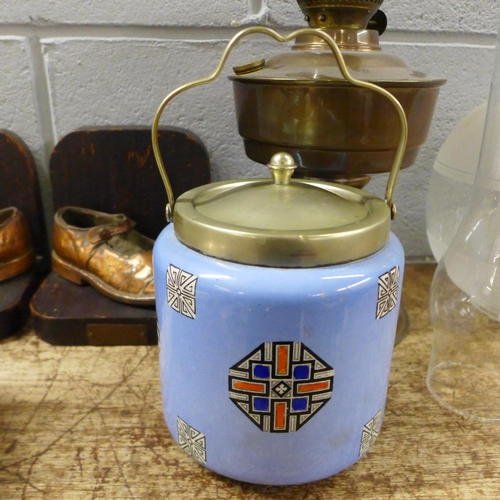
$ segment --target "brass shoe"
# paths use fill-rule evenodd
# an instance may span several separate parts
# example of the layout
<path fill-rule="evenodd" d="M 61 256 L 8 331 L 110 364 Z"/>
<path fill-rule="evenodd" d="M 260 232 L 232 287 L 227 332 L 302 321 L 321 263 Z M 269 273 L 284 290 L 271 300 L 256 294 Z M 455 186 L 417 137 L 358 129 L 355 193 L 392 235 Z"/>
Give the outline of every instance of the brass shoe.
<path fill-rule="evenodd" d="M 64 207 L 57 212 L 54 219 L 52 263 L 54 272 L 78 285 L 88 283 L 108 298 L 134 305 L 154 305 L 154 287 L 152 261 L 152 250 L 154 241 L 133 230 L 135 223 L 124 214 L 113 215 L 77 207 Z"/>
<path fill-rule="evenodd" d="M 19 275 L 27 271 L 34 265 L 36 257 L 31 240 L 31 235 L 29 225 L 23 213 L 18 209 L 14 207 L 0 209 L 0 282 Z"/>

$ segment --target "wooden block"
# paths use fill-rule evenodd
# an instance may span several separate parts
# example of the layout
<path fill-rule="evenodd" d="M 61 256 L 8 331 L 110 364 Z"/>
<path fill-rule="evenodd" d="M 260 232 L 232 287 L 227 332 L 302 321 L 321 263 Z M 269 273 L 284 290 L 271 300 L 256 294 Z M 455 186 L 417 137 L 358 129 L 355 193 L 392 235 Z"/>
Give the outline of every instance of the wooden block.
<path fill-rule="evenodd" d="M 38 179 L 34 161 L 30 151 L 21 139 L 11 132 L 5 131 L 0 131 L 0 209 L 15 206 L 23 212 L 29 223 L 34 247 L 38 257 L 35 267 L 30 271 L 22 275 L 0 283 L 0 339 L 15 333 L 21 329 L 28 316 L 29 302 L 38 285 L 47 271 L 49 261 L 48 257 L 46 232 Z"/>
<path fill-rule="evenodd" d="M 150 128 L 123 128 L 91 129 L 75 131 L 62 138 L 55 148 L 50 161 L 50 174 L 53 191 L 54 211 L 69 205 L 88 208 L 109 213 L 125 213 L 137 223 L 136 230 L 155 240 L 166 224 L 165 209 L 167 201 L 165 190 L 153 155 Z M 199 139 L 188 131 L 172 127 L 159 129 L 159 143 L 164 162 L 167 167 L 175 197 L 193 188 L 210 182 L 210 168 L 207 151 Z"/>
<path fill-rule="evenodd" d="M 157 326 L 156 313 L 154 307 L 137 307 L 125 305 L 107 298 L 102 295 L 90 286 L 79 286 L 72 283 L 51 272 L 42 284 L 32 301 L 31 306 L 34 328 L 40 338 L 49 343 L 59 345 L 151 345 L 157 343 Z"/>
<path fill-rule="evenodd" d="M 35 268 L 28 272 L 16 277 L 10 279 L 0 284 L 0 338 L 5 338 L 17 332 L 22 328 L 29 316 L 29 306 L 30 300 L 41 281 L 41 275 Z"/>
<path fill-rule="evenodd" d="M 155 240 L 166 224 L 165 215 L 166 195 L 152 150 L 150 128 L 136 128 L 114 128 L 82 130 L 70 133 L 57 144 L 50 161 L 50 172 L 55 210 L 68 206 L 84 207 L 108 213 L 124 213 L 138 223 L 134 229 Z M 36 332 L 40 338 L 52 344 L 65 345 L 130 345 L 151 344 L 157 342 L 156 314 L 154 308 L 134 307 L 108 299 L 89 286 L 79 286 L 51 273 L 32 299 L 31 308 Z M 175 128 L 164 128 L 159 131 L 159 141 L 164 161 L 167 166 L 175 196 L 195 187 L 210 182 L 210 166 L 207 152 L 200 140 L 187 131 Z"/>

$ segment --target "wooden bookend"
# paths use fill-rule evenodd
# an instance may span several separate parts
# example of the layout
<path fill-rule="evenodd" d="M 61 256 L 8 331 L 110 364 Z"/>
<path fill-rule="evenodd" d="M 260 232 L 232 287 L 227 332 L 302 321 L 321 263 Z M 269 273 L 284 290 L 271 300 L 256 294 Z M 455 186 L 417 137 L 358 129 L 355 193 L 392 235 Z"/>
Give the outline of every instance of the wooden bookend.
<path fill-rule="evenodd" d="M 111 128 L 78 130 L 64 137 L 56 146 L 50 159 L 50 174 L 53 190 L 54 211 L 66 206 L 83 207 L 107 213 L 124 213 L 136 222 L 135 230 L 155 240 L 166 224 L 165 215 L 166 195 L 152 150 L 150 128 Z M 56 345 L 143 345 L 157 343 L 157 321 L 154 307 L 131 306 L 109 299 L 90 286 L 78 286 L 51 272 L 30 302 L 35 330 L 41 339 Z M 175 128 L 162 128 L 159 132 L 159 143 L 172 185 L 176 197 L 190 189 L 210 182 L 210 166 L 207 152 L 200 140 L 188 131 Z"/>
<path fill-rule="evenodd" d="M 0 338 L 4 338 L 15 333 L 21 329 L 29 315 L 29 301 L 48 269 L 48 257 L 45 224 L 38 179 L 34 161 L 30 151 L 21 139 L 11 132 L 5 131 L 0 131 L 0 209 L 11 207 L 16 207 L 23 212 L 29 224 L 34 248 L 37 255 L 37 260 L 35 266 L 25 273 L 0 282 Z"/>

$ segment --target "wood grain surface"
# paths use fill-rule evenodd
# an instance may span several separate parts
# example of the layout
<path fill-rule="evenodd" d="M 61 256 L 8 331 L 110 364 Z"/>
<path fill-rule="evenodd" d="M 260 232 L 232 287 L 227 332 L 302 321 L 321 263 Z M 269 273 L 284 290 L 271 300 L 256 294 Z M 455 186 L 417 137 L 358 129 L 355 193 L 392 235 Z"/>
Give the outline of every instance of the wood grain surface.
<path fill-rule="evenodd" d="M 311 484 L 292 487 L 264 487 L 240 483 L 224 478 L 197 465 L 173 441 L 163 421 L 156 346 L 132 347 L 72 347 L 51 346 L 37 339 L 30 330 L 0 342 L 0 496 L 1 500 L 20 499 L 88 500 L 107 499 L 245 499 L 305 500 L 334 499 L 500 499 L 500 425 L 475 423 L 452 414 L 437 404 L 428 393 L 424 382 L 433 334 L 427 313 L 428 293 L 434 266 L 425 265 L 407 265 L 404 290 L 411 326 L 410 334 L 395 348 L 384 426 L 378 440 L 365 458 L 337 476 Z"/>

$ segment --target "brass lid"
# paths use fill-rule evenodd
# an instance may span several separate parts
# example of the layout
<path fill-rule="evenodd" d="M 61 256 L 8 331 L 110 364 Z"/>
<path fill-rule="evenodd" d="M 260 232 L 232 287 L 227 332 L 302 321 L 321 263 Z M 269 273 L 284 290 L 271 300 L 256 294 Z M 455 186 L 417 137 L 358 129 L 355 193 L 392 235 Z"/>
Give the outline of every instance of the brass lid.
<path fill-rule="evenodd" d="M 208 256 L 245 264 L 289 268 L 302 268 L 322 266 L 357 260 L 368 256 L 383 248 L 389 237 L 391 216 L 390 209 L 384 201 L 358 189 L 321 181 L 291 179 L 292 173 L 296 166 L 291 156 L 286 153 L 275 154 L 269 165 L 273 178 L 227 181 L 210 184 L 191 190 L 177 199 L 174 212 L 174 226 L 176 236 L 183 244 Z"/>

